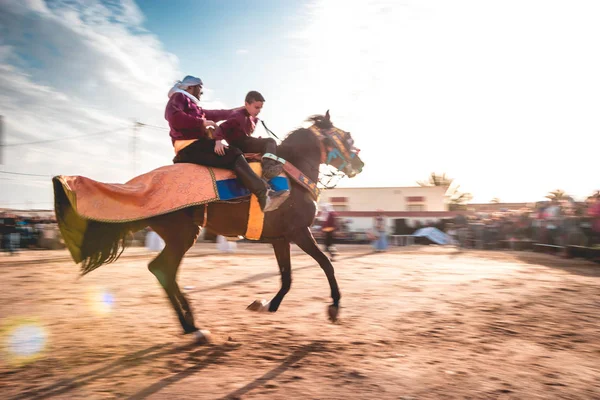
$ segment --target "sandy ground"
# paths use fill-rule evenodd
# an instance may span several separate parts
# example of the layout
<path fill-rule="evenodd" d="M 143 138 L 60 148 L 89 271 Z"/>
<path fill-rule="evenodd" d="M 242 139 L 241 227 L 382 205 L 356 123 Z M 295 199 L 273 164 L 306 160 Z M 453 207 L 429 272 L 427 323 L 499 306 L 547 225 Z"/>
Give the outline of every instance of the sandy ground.
<path fill-rule="evenodd" d="M 343 297 L 340 321 L 332 325 L 325 316 L 330 293 L 324 274 L 311 258 L 293 249 L 293 287 L 276 314 L 257 314 L 244 310 L 254 299 L 269 298 L 280 288 L 277 265 L 267 244 L 244 244 L 233 255 L 217 254 L 213 244 L 196 245 L 181 267 L 179 281 L 191 301 L 198 325 L 213 332 L 212 344 L 197 346 L 189 336 L 180 336 L 180 327 L 161 287 L 145 267 L 151 256 L 142 249 L 128 249 L 122 259 L 77 280 L 78 269 L 64 251 L 23 253 L 14 257 L 0 255 L 1 286 L 2 358 L 0 365 L 0 399 L 27 398 L 102 399 L 106 398 L 201 399 L 235 398 L 240 399 L 596 399 L 600 397 L 600 266 L 579 260 L 567 260 L 544 254 L 472 251 L 459 253 L 454 249 L 430 247 L 395 248 L 386 253 L 372 253 L 368 246 L 341 247 L 341 258 L 334 264 Z M 32 353 L 30 358 L 18 357 L 17 351 Z"/>

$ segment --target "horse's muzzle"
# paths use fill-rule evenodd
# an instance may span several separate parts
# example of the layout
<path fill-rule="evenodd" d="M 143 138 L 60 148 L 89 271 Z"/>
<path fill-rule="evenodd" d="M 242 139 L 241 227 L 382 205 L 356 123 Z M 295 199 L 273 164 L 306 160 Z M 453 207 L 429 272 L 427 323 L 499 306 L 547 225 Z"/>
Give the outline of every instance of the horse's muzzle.
<path fill-rule="evenodd" d="M 351 163 L 351 164 L 347 165 L 343 172 L 350 178 L 351 178 L 361 173 L 364 166 L 364 164 L 361 159 L 355 158 L 354 158 Z"/>

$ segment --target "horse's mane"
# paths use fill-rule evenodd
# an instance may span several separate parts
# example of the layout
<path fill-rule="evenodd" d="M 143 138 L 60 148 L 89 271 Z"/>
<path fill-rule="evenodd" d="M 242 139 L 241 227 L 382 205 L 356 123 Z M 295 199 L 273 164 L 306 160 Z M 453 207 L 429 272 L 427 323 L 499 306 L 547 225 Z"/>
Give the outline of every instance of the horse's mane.
<path fill-rule="evenodd" d="M 318 137 L 306 128 L 298 128 L 287 135 L 282 142 L 280 146 L 286 149 L 288 148 L 292 148 L 296 151 L 300 151 L 303 149 L 318 147 Z M 322 115 L 314 115 L 306 119 L 307 122 L 311 122 L 321 129 L 328 129 L 334 126 L 329 119 Z"/>
<path fill-rule="evenodd" d="M 331 121 L 327 116 L 321 115 L 314 115 L 305 120 L 308 122 L 313 122 L 318 127 L 322 129 L 328 129 L 333 127 L 333 123 Z"/>

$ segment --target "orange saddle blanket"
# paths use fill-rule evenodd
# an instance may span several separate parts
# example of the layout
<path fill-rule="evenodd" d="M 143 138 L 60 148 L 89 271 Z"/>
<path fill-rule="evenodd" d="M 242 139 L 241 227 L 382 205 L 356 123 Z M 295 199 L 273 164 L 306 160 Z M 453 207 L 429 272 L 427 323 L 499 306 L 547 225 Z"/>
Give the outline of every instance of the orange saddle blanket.
<path fill-rule="evenodd" d="M 182 163 L 162 167 L 136 177 L 123 184 L 102 183 L 82 176 L 57 176 L 53 178 L 54 184 L 55 198 L 58 190 L 63 191 L 77 214 L 87 219 L 105 222 L 127 222 L 150 218 L 191 206 L 249 196 L 249 191 L 238 183 L 233 171 Z M 288 189 L 289 183 L 286 177 L 282 175 L 272 179 L 268 182 L 275 190 Z"/>

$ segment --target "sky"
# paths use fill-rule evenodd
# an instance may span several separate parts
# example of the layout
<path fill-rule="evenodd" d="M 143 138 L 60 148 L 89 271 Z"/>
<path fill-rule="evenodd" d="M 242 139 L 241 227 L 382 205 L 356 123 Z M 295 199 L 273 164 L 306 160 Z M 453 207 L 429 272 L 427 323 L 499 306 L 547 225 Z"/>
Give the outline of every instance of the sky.
<path fill-rule="evenodd" d="M 258 90 L 267 98 L 261 117 L 279 137 L 302 125 L 308 116 L 330 110 L 333 122 L 340 128 L 351 132 L 365 164 L 364 172 L 353 179 L 343 178 L 339 187 L 413 186 L 434 172 L 447 174 L 479 203 L 496 198 L 509 203 L 542 200 L 548 192 L 560 188 L 580 200 L 600 188 L 600 73 L 600 1 L 506 0 L 502 1 L 392 0 L 229 1 L 37 0 L 0 0 L 0 115 L 4 116 L 0 171 L 0 207 L 52 209 L 53 196 L 50 178 L 55 175 L 82 175 L 103 182 L 125 182 L 135 176 L 170 163 L 174 155 L 163 115 L 169 88 L 186 74 L 200 76 L 205 85 L 202 106 L 209 109 L 241 106 L 248 90 Z M 147 124 L 134 129 L 134 121 Z M 260 127 L 255 134 L 267 136 Z"/>

